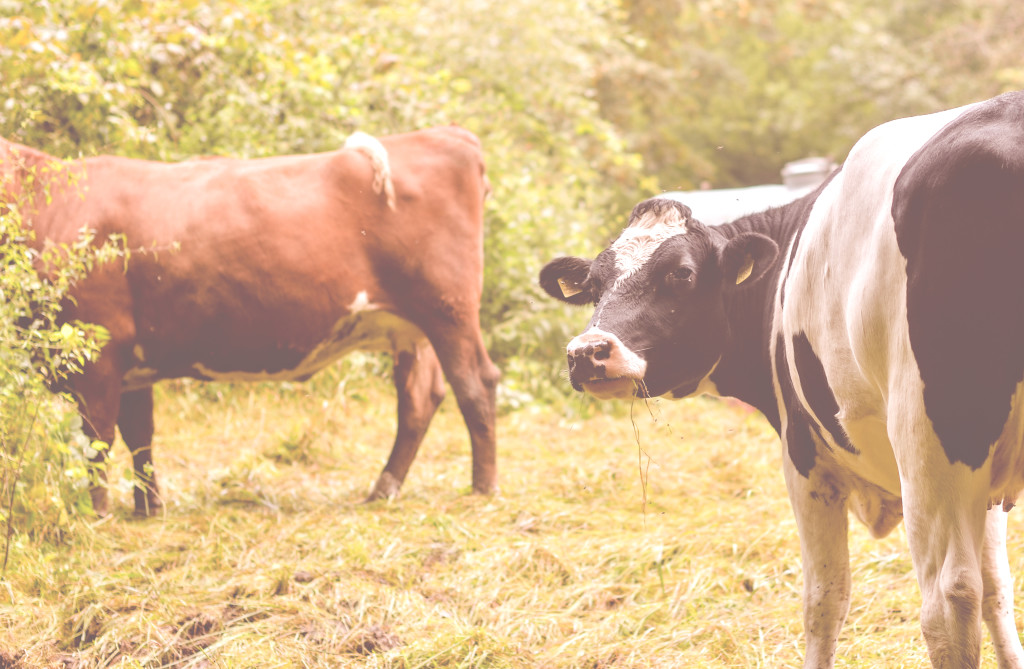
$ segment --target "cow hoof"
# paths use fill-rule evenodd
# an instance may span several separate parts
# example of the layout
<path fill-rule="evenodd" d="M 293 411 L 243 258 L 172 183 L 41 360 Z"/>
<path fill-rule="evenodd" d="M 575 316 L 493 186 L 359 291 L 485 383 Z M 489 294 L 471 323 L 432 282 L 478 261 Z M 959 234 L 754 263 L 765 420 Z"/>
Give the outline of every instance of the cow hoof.
<path fill-rule="evenodd" d="M 101 486 L 93 486 L 90 490 L 90 494 L 93 511 L 98 518 L 103 518 L 107 516 L 109 512 L 109 501 L 107 487 L 103 485 Z"/>
<path fill-rule="evenodd" d="M 390 499 L 396 497 L 401 486 L 402 482 L 390 473 L 385 471 L 381 474 L 365 501 L 366 503 L 382 499 Z"/>
<path fill-rule="evenodd" d="M 163 504 L 158 491 L 155 481 L 146 486 L 137 484 L 134 490 L 134 504 L 135 508 L 134 515 L 137 517 L 151 517 L 157 515 L 163 511 Z"/>
<path fill-rule="evenodd" d="M 153 517 L 163 512 L 163 504 L 158 500 L 151 500 L 146 504 L 141 506 L 137 505 L 134 512 L 135 517 L 142 518 Z"/>
<path fill-rule="evenodd" d="M 497 476 L 492 473 L 483 473 L 485 474 L 473 476 L 472 489 L 473 494 L 490 495 L 498 493 Z"/>

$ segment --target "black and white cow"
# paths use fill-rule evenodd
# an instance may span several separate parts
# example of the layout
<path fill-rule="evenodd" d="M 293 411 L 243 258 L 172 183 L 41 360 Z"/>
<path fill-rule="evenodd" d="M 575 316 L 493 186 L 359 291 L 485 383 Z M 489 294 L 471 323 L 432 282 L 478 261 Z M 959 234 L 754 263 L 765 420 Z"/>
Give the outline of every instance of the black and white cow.
<path fill-rule="evenodd" d="M 805 667 L 832 667 L 839 632 L 849 607 L 851 585 L 846 518 L 850 510 L 878 537 L 887 534 L 904 518 L 923 600 L 922 627 L 934 667 L 978 667 L 982 619 L 991 631 L 1001 667 L 1024 667 L 1024 656 L 1014 623 L 1013 588 L 1005 550 L 1006 514 L 1024 487 L 1024 198 L 1024 91 L 945 112 L 895 121 L 872 130 L 856 144 L 843 167 L 815 192 L 793 203 L 716 227 L 703 226 L 682 203 L 656 198 L 637 205 L 623 234 L 593 261 L 558 257 L 541 270 L 540 283 L 550 295 L 571 303 L 596 305 L 588 329 L 567 345 L 572 387 L 602 398 L 662 395 L 679 398 L 703 392 L 739 398 L 760 409 L 783 438 L 785 477 L 800 532 L 804 579 Z"/>

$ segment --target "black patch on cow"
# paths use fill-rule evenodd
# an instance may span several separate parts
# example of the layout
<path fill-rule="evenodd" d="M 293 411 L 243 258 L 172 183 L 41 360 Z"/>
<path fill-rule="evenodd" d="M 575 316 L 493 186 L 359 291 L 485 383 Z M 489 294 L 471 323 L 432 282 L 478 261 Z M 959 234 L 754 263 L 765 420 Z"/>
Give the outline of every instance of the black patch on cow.
<path fill-rule="evenodd" d="M 982 104 L 949 123 L 909 159 L 895 183 L 892 212 L 899 249 L 907 261 L 907 308 L 911 346 L 922 375 L 926 411 L 951 463 L 962 462 L 975 469 L 982 466 L 1008 418 L 1013 392 L 1024 376 L 1024 273 L 1019 262 L 1024 245 L 1024 92 L 1006 94 Z"/>
<path fill-rule="evenodd" d="M 838 419 L 839 407 L 830 386 L 823 366 L 806 335 L 802 332 L 793 337 L 793 349 L 794 361 L 802 390 L 811 411 L 819 424 L 827 430 L 836 444 L 842 449 L 854 454 L 860 453 L 853 445 Z"/>
<path fill-rule="evenodd" d="M 605 364 L 596 364 L 595 360 L 608 360 L 610 347 L 605 343 L 603 348 L 589 345 L 575 351 L 567 356 L 570 382 L 573 388 L 580 393 L 583 389 L 582 382 L 598 379 L 604 379 L 608 376 Z"/>
<path fill-rule="evenodd" d="M 774 359 L 782 400 L 786 408 L 787 418 L 785 433 L 785 441 L 790 459 L 799 473 L 807 479 L 816 462 L 816 447 L 810 431 L 811 421 L 802 408 L 790 376 L 783 337 L 780 333 L 776 338 L 776 347 Z"/>

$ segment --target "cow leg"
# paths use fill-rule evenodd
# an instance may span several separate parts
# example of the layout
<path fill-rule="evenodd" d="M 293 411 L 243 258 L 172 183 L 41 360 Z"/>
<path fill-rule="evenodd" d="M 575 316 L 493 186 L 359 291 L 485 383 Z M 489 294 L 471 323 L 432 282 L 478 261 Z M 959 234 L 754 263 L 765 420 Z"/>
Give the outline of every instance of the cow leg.
<path fill-rule="evenodd" d="M 914 417 L 926 417 L 923 406 L 900 410 L 899 401 L 890 403 L 890 436 L 899 464 L 907 532 L 915 570 L 922 594 L 921 624 L 933 666 L 939 669 L 976 669 L 980 662 L 982 604 L 983 600 L 983 551 L 990 480 L 991 459 L 974 472 L 963 463 L 951 464 L 929 423 Z"/>
<path fill-rule="evenodd" d="M 846 495 L 813 468 L 806 478 L 795 467 L 789 457 L 787 448 L 783 456 L 785 477 L 800 536 L 803 578 L 803 613 L 806 642 L 805 669 L 825 669 L 833 667 L 838 636 L 846 618 L 850 604 L 851 582 L 848 547 L 848 516 Z M 812 439 L 805 426 L 788 433 L 794 438 Z"/>
<path fill-rule="evenodd" d="M 973 669 L 980 665 L 982 599 L 983 595 L 982 555 L 987 487 L 950 482 L 944 477 L 936 477 L 928 491 L 904 483 L 904 509 L 911 551 L 922 595 L 921 625 L 933 666 L 939 669 Z"/>
<path fill-rule="evenodd" d="M 501 374 L 491 361 L 485 349 L 479 329 L 474 319 L 471 326 L 453 327 L 446 331 L 427 331 L 449 382 L 452 388 L 470 435 L 472 454 L 472 480 L 473 490 L 478 493 L 489 494 L 497 490 L 496 440 L 496 388 Z"/>
<path fill-rule="evenodd" d="M 387 463 L 366 501 L 396 496 L 416 455 L 431 420 L 445 394 L 444 378 L 440 364 L 432 347 L 425 339 L 410 351 L 395 352 L 394 361 L 394 382 L 397 392 L 397 435 Z"/>
<path fill-rule="evenodd" d="M 116 435 L 116 425 L 120 402 L 120 376 L 102 357 L 98 362 L 87 367 L 81 376 L 74 379 L 72 391 L 76 398 L 83 421 L 83 433 L 91 440 L 100 440 L 111 446 Z M 94 512 L 101 518 L 109 513 L 109 495 L 107 477 L 107 462 L 108 448 L 97 453 L 92 459 L 89 467 L 90 493 Z"/>
<path fill-rule="evenodd" d="M 983 587 L 982 614 L 993 640 L 1000 669 L 1024 669 L 1024 653 L 1017 632 L 1014 615 L 1013 596 L 1014 582 L 1008 565 L 1005 542 L 1007 514 L 997 506 L 989 510 L 986 518 L 982 568 Z"/>
<path fill-rule="evenodd" d="M 149 387 L 141 390 L 124 392 L 121 396 L 118 426 L 122 437 L 132 455 L 135 482 L 134 493 L 135 514 L 142 516 L 153 515 L 159 511 L 162 505 L 152 458 L 152 439 L 154 432 L 153 409 L 153 388 Z"/>

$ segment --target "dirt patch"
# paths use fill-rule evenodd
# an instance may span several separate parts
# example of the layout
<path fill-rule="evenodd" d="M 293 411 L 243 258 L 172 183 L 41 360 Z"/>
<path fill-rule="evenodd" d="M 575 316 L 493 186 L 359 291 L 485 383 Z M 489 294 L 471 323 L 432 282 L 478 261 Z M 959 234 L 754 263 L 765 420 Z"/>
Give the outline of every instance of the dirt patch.
<path fill-rule="evenodd" d="M 203 611 L 196 610 L 188 612 L 174 623 L 167 625 L 163 628 L 167 635 L 167 647 L 160 656 L 161 665 L 177 663 L 205 653 L 206 649 L 218 640 L 224 629 L 224 618 L 227 611 Z"/>
<path fill-rule="evenodd" d="M 87 603 L 66 618 L 63 625 L 65 646 L 72 648 L 79 648 L 89 645 L 102 633 L 108 617 L 108 612 L 105 607 L 97 603 Z"/>
<path fill-rule="evenodd" d="M 354 630 L 350 638 L 343 648 L 343 652 L 366 656 L 378 652 L 383 652 L 403 645 L 401 639 L 384 626 L 371 625 L 367 627 Z"/>
<path fill-rule="evenodd" d="M 422 565 L 425 570 L 439 564 L 443 565 L 458 562 L 463 552 L 455 545 L 440 543 L 435 543 L 430 546 L 430 550 L 422 560 Z"/>
<path fill-rule="evenodd" d="M 309 620 L 302 624 L 298 633 L 327 652 L 336 653 L 343 652 L 351 632 L 350 627 L 340 620 Z"/>

